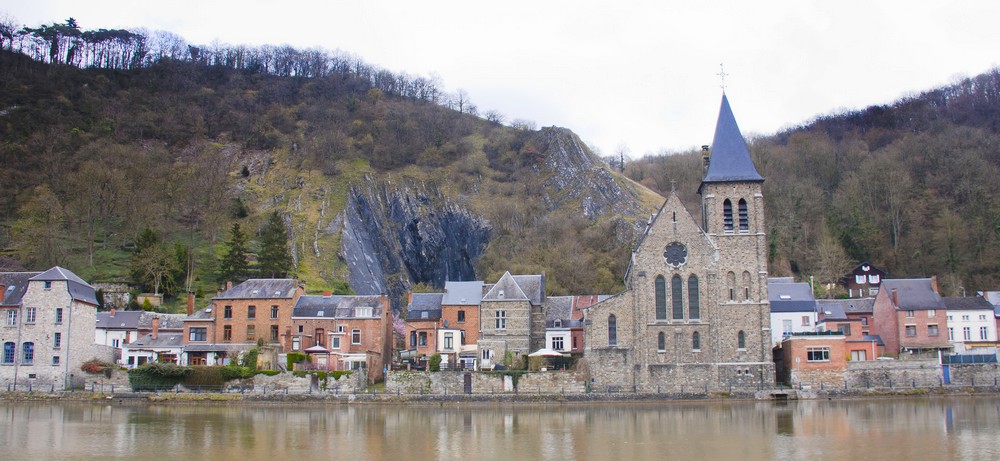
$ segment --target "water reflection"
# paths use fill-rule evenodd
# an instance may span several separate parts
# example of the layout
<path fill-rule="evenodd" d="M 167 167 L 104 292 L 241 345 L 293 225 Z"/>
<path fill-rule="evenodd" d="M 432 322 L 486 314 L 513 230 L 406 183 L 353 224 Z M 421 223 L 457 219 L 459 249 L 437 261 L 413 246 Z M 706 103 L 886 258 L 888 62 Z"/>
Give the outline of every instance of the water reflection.
<path fill-rule="evenodd" d="M 985 460 L 1000 460 L 1000 398 L 937 398 L 913 400 L 707 403 L 606 404 L 587 406 L 482 407 L 320 406 L 313 407 L 156 405 L 140 406 L 6 403 L 0 406 L 0 457 L 6 460 L 105 459 L 163 460 L 168 459 L 268 460 L 335 459 L 368 460 L 519 460 L 523 459 L 598 460 L 666 459 L 747 460 L 805 459 L 852 460 L 863 458 Z"/>

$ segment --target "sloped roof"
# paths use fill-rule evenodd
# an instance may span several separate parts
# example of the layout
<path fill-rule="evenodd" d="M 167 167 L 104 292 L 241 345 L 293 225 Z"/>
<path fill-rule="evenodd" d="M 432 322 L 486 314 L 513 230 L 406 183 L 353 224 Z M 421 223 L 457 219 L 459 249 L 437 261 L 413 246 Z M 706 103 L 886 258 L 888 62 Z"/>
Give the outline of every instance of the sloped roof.
<path fill-rule="evenodd" d="M 810 285 L 804 282 L 794 283 L 777 283 L 768 281 L 768 297 L 770 302 L 781 301 L 798 301 L 815 300 Z"/>
<path fill-rule="evenodd" d="M 158 333 L 157 339 L 153 339 L 151 334 L 147 334 L 134 341 L 123 346 L 124 349 L 164 348 L 179 348 L 183 346 L 183 333 L 162 333 Z"/>
<path fill-rule="evenodd" d="M 160 320 L 159 330 L 165 330 L 175 329 L 179 330 L 183 328 L 183 321 L 187 316 L 183 314 L 161 314 L 145 311 L 116 311 L 113 318 L 110 312 L 98 312 L 96 316 L 96 328 L 103 329 L 151 329 L 152 325 L 152 319 L 157 316 Z"/>
<path fill-rule="evenodd" d="M 89 284 L 72 272 L 59 266 L 56 266 L 31 278 L 30 281 L 66 281 L 69 293 L 72 299 L 97 306 L 98 302 L 96 298 L 96 290 Z"/>
<path fill-rule="evenodd" d="M 816 300 L 793 300 L 791 301 L 774 301 L 770 302 L 770 311 L 773 313 L 813 312 L 818 310 Z"/>
<path fill-rule="evenodd" d="M 727 96 L 723 94 L 709 161 L 709 165 L 702 183 L 715 182 L 746 181 L 760 182 L 764 180 L 757 171 L 753 163 L 745 141 L 739 129 L 728 100 Z"/>
<path fill-rule="evenodd" d="M 441 303 L 445 305 L 479 305 L 483 296 L 484 281 L 457 282 L 449 281 L 445 283 L 445 292 Z"/>
<path fill-rule="evenodd" d="M 489 290 L 483 297 L 483 301 L 524 300 L 530 300 L 514 278 L 509 272 L 505 272 L 498 282 L 492 286 Z"/>
<path fill-rule="evenodd" d="M 981 296 L 972 296 L 970 297 L 943 297 L 942 300 L 948 310 L 994 310 L 994 306 Z"/>
<path fill-rule="evenodd" d="M 2 302 L 0 302 L 0 306 L 19 306 L 22 298 L 26 290 L 28 282 L 31 278 L 39 274 L 39 272 L 6 272 L 0 274 L 0 284 L 5 287 L 4 297 Z"/>
<path fill-rule="evenodd" d="M 820 311 L 824 318 L 824 320 L 847 320 L 847 316 L 841 305 L 835 304 L 820 304 L 818 299 L 817 302 L 819 305 Z"/>
<path fill-rule="evenodd" d="M 192 315 L 185 317 L 185 320 L 214 320 L 211 310 L 212 307 L 211 304 L 193 313 Z"/>
<path fill-rule="evenodd" d="M 249 279 L 211 299 L 289 299 L 294 297 L 298 283 L 293 279 Z"/>
<path fill-rule="evenodd" d="M 334 295 L 332 296 L 301 296 L 293 307 L 292 318 L 358 318 L 356 308 L 370 308 L 373 316 L 364 318 L 377 318 L 382 316 L 382 297 L 378 295 Z"/>
<path fill-rule="evenodd" d="M 896 290 L 897 295 L 899 302 L 898 308 L 905 310 L 918 310 L 945 309 L 945 306 L 940 296 L 933 288 L 932 280 L 928 278 L 922 278 L 918 279 L 884 279 L 882 282 L 882 292 L 891 297 L 892 290 Z"/>
<path fill-rule="evenodd" d="M 445 294 L 441 293 L 413 293 L 412 300 L 407 307 L 407 315 L 406 320 L 437 320 L 441 318 L 441 312 L 442 300 Z"/>
<path fill-rule="evenodd" d="M 572 319 L 573 308 L 574 300 L 574 296 L 553 296 L 546 299 L 544 309 L 547 323 L 557 320 L 567 321 Z"/>
<path fill-rule="evenodd" d="M 852 298 L 850 299 L 820 299 L 816 301 L 821 309 L 825 309 L 829 306 L 835 306 L 846 313 L 858 313 L 862 314 L 867 313 L 873 313 L 874 298 Z"/>

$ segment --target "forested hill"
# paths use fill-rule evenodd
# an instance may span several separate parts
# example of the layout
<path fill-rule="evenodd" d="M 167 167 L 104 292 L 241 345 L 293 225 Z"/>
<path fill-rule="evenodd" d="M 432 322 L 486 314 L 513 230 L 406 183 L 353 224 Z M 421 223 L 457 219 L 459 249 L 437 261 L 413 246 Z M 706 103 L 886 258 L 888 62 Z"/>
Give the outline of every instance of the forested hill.
<path fill-rule="evenodd" d="M 506 269 L 516 273 L 546 273 L 551 294 L 614 292 L 619 289 L 630 249 L 650 213 L 663 199 L 611 172 L 571 131 L 554 127 L 538 129 L 523 119 L 507 123 L 498 112 L 480 113 L 465 92 L 445 93 L 434 80 L 387 72 L 346 54 L 278 47 L 194 46 L 171 34 L 115 30 L 83 30 L 73 21 L 31 28 L 0 26 L 0 258 L 12 257 L 31 270 L 62 264 L 91 281 L 126 281 L 175 294 L 191 288 L 209 297 L 224 278 L 293 275 L 305 281 L 309 292 L 323 291 L 402 294 L 406 289 L 440 287 L 446 280 L 497 279 Z M 287 272 L 275 269 L 266 242 L 285 241 L 291 261 Z"/>
<path fill-rule="evenodd" d="M 765 183 L 772 274 L 791 274 L 831 281 L 847 270 L 852 262 L 868 261 L 888 270 L 891 277 L 938 277 L 947 294 L 1000 289 L 1000 120 L 1000 70 L 993 71 L 883 106 L 874 106 L 854 112 L 819 117 L 811 123 L 751 141 L 750 148 Z M 697 177 L 688 171 L 701 160 L 698 152 L 647 158 L 628 164 L 626 174 L 659 192 L 669 190 L 670 179 L 678 180 L 678 189 L 689 194 L 686 204 L 696 204 Z"/>

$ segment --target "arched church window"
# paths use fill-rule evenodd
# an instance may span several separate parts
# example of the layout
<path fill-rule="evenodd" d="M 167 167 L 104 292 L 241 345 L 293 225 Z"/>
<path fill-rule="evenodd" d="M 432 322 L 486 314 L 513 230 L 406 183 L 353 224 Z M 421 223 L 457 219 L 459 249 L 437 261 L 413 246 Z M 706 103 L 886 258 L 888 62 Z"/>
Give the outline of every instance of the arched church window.
<path fill-rule="evenodd" d="M 725 232 L 733 232 L 733 215 L 732 204 L 729 199 L 725 199 L 723 203 L 723 207 L 724 229 Z"/>
<path fill-rule="evenodd" d="M 747 271 L 743 271 L 743 301 L 751 301 L 751 274 Z"/>
<path fill-rule="evenodd" d="M 740 199 L 738 203 L 739 221 L 739 228 L 740 232 L 749 232 L 749 223 L 748 210 L 747 203 L 745 199 Z"/>
<path fill-rule="evenodd" d="M 727 280 L 728 297 L 729 301 L 736 301 L 736 281 L 734 272 L 729 271 L 727 274 L 726 280 Z"/>
<path fill-rule="evenodd" d="M 665 334 L 664 332 L 659 332 L 658 335 L 658 351 L 666 351 Z"/>
<path fill-rule="evenodd" d="M 744 330 L 743 332 L 742 330 L 738 332 L 738 349 L 744 349 L 746 348 L 746 344 L 745 339 L 746 341 Z"/>
<path fill-rule="evenodd" d="M 656 277 L 654 284 L 655 290 L 655 312 L 657 320 L 667 320 L 666 305 L 666 287 L 665 278 L 661 275 Z"/>
<path fill-rule="evenodd" d="M 617 346 L 617 331 L 616 318 L 614 314 L 610 314 L 608 318 L 608 346 Z"/>
<path fill-rule="evenodd" d="M 682 280 L 680 276 L 675 274 L 672 278 L 671 284 L 672 296 L 672 312 L 674 320 L 683 320 L 683 293 Z"/>
<path fill-rule="evenodd" d="M 695 331 L 692 335 L 692 349 L 696 351 L 700 350 L 700 336 L 699 332 Z"/>
<path fill-rule="evenodd" d="M 692 274 L 688 280 L 689 310 L 689 319 L 700 319 L 700 302 L 699 285 L 697 276 Z"/>

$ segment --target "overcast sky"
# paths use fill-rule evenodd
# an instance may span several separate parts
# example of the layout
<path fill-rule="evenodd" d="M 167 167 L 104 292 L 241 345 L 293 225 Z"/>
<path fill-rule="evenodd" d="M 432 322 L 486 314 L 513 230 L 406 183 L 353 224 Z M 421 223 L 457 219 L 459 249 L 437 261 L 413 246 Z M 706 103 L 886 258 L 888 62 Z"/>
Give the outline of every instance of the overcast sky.
<path fill-rule="evenodd" d="M 23 25 L 35 26 L 75 18 L 83 29 L 139 27 L 174 32 L 193 44 L 268 44 L 347 51 L 388 70 L 440 78 L 447 91 L 466 90 L 482 112 L 498 109 L 509 120 L 518 118 L 570 128 L 607 156 L 626 144 L 634 157 L 665 150 L 678 151 L 710 143 L 720 98 L 720 63 L 725 65 L 726 91 L 744 135 L 770 134 L 822 114 L 884 103 L 986 71 L 998 64 L 1000 1 L 700 1 L 594 1 L 588 0 L 416 1 L 350 0 L 346 1 L 178 0 L 157 2 L 137 0 L 0 0 L 0 11 Z"/>

